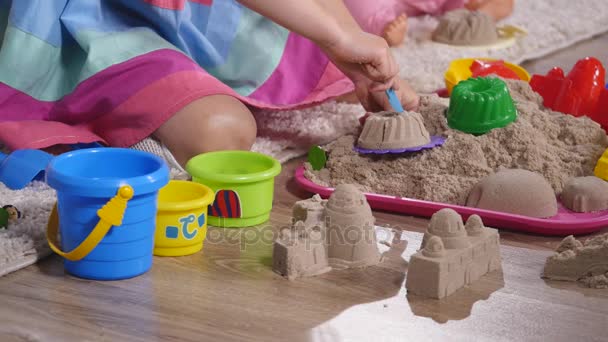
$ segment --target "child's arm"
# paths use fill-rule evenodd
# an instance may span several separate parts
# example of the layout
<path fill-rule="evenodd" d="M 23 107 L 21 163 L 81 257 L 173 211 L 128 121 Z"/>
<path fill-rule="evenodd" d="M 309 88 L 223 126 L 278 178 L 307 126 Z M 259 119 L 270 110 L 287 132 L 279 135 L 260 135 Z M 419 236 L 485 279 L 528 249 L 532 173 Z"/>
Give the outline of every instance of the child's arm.
<path fill-rule="evenodd" d="M 374 82 L 370 87 L 375 90 L 383 90 L 387 88 L 400 86 L 395 81 L 398 70 L 388 46 L 382 38 L 369 35 L 362 31 L 341 0 L 238 0 L 244 5 L 285 27 L 311 40 L 321 47 L 338 67 L 348 76 L 356 82 L 358 78 L 366 78 Z"/>
<path fill-rule="evenodd" d="M 311 40 L 322 47 L 328 46 L 333 44 L 340 39 L 344 31 L 354 27 L 358 28 L 358 26 L 346 8 L 341 0 L 237 0 L 242 4 L 283 26 L 288 29 L 301 35 Z"/>
<path fill-rule="evenodd" d="M 391 110 L 383 91 L 391 87 L 396 90 L 406 109 L 411 110 L 417 108 L 418 96 L 398 77 L 399 69 L 386 41 L 378 36 L 366 33 L 358 25 L 344 4 L 342 0 L 238 0 L 239 2 L 290 30 L 299 34 L 311 40 L 321 47 L 333 63 L 352 80 L 355 85 L 357 94 L 363 105 L 368 109 L 374 108 L 376 104 L 386 110 Z"/>

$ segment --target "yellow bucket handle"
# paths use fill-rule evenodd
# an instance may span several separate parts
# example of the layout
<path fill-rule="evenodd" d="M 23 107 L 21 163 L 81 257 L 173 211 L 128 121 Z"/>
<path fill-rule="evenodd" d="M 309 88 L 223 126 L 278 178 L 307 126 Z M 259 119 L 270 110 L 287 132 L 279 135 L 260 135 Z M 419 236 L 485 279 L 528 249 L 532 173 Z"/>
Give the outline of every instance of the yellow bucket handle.
<path fill-rule="evenodd" d="M 59 219 L 57 211 L 57 204 L 55 204 L 50 215 L 47 227 L 47 240 L 50 247 L 53 251 L 68 260 L 73 261 L 77 261 L 82 259 L 88 255 L 101 241 L 106 235 L 112 226 L 121 226 L 128 201 L 133 197 L 133 190 L 131 186 L 126 185 L 120 187 L 116 195 L 105 204 L 102 208 L 96 212 L 100 220 L 91 232 L 81 243 L 81 244 L 69 252 L 64 252 L 58 247 L 57 238 L 59 223 Z"/>

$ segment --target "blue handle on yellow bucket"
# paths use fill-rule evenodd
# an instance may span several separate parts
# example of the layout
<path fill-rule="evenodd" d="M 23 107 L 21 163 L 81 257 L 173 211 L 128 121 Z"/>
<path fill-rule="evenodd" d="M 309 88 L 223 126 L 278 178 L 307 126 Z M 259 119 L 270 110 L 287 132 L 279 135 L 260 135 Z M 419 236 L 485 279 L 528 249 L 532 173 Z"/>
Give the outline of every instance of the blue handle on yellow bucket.
<path fill-rule="evenodd" d="M 120 187 L 117 193 L 108 203 L 98 210 L 97 214 L 100 220 L 88 236 L 75 248 L 69 252 L 62 251 L 57 245 L 57 236 L 59 224 L 59 219 L 57 211 L 57 204 L 53 208 L 49 220 L 47 228 L 47 240 L 50 247 L 53 251 L 68 260 L 73 261 L 81 260 L 97 247 L 97 246 L 106 235 L 112 226 L 121 226 L 128 201 L 133 197 L 133 187 L 126 185 Z"/>

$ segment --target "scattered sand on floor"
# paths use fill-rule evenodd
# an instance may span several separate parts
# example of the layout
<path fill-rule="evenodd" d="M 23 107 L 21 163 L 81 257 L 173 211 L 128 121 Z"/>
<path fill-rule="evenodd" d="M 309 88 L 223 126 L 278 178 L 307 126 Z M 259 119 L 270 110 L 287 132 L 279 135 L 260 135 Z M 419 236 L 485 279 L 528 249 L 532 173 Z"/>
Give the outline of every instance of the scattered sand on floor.
<path fill-rule="evenodd" d="M 408 155 L 360 155 L 352 150 L 357 137 L 351 135 L 343 137 L 325 147 L 329 155 L 325 170 L 315 171 L 307 164 L 305 176 L 317 184 L 334 187 L 343 183 L 356 184 L 363 191 L 440 202 L 463 205 L 470 190 L 479 180 L 503 167 L 512 169 L 519 168 L 538 172 L 546 178 L 558 195 L 570 177 L 591 176 L 596 162 L 608 145 L 608 138 L 599 125 L 587 118 L 579 118 L 551 111 L 543 107 L 541 97 L 532 90 L 526 82 L 506 80 L 519 112 L 517 120 L 507 127 L 494 130 L 482 136 L 475 136 L 450 129 L 444 114 L 448 101 L 435 95 L 421 98 L 420 112 L 431 135 L 441 135 L 449 138 L 442 147 Z"/>
<path fill-rule="evenodd" d="M 571 235 L 563 239 L 553 255 L 549 256 L 546 261 L 542 276 L 543 278 L 566 281 L 578 281 L 587 287 L 594 288 L 608 288 L 608 234 L 602 234 L 588 239 L 583 242 L 577 240 Z"/>

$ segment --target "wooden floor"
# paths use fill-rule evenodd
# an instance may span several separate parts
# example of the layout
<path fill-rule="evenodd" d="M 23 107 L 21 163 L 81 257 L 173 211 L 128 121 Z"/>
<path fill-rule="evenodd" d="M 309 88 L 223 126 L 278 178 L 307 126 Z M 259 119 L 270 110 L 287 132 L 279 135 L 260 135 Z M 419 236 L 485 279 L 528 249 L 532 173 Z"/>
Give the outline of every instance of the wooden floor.
<path fill-rule="evenodd" d="M 546 282 L 539 277 L 545 259 L 561 240 L 501 230 L 503 271 L 491 273 L 474 284 L 441 301 L 429 300 L 407 294 L 403 287 L 409 256 L 418 248 L 427 220 L 385 213 L 376 213 L 378 224 L 403 229 L 402 243 L 394 243 L 390 249 L 383 245 L 387 258 L 381 265 L 362 270 L 335 271 L 313 278 L 287 282 L 270 270 L 272 234 L 290 222 L 290 211 L 294 201 L 310 196 L 298 189 L 292 179 L 293 170 L 302 161 L 294 161 L 286 165 L 277 182 L 274 208 L 270 224 L 259 227 L 236 230 L 210 229 L 204 250 L 192 256 L 177 258 L 155 258 L 153 270 L 143 276 L 119 282 L 97 282 L 81 280 L 65 275 L 60 258 L 54 257 L 0 279 L 0 341 L 156 341 L 251 340 L 330 341 L 336 340 L 387 341 L 412 341 L 446 339 L 468 341 L 537 340 L 560 341 L 605 341 L 608 334 L 608 290 L 589 290 L 572 283 Z M 568 69 L 581 57 L 593 54 L 608 66 L 608 34 L 524 66 L 534 73 L 546 72 L 550 67 L 561 65 Z"/>

